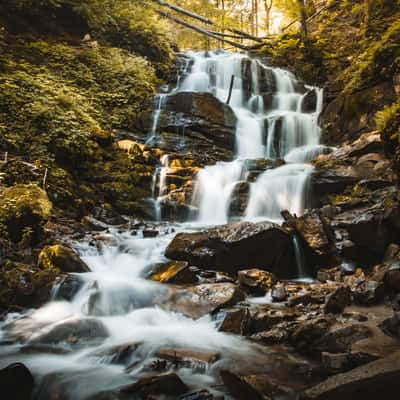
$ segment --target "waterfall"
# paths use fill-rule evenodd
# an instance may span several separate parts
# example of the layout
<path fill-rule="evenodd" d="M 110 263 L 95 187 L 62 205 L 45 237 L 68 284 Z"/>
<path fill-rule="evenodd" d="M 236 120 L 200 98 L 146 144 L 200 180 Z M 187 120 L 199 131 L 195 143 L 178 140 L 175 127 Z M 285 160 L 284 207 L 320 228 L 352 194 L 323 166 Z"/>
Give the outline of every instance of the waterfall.
<path fill-rule="evenodd" d="M 274 170 L 268 170 L 261 174 L 255 182 L 251 183 L 249 200 L 245 215 L 246 220 L 260 218 L 281 221 L 280 213 L 284 208 L 301 216 L 306 205 L 306 189 L 312 167 L 306 164 L 321 153 L 328 152 L 329 148 L 320 145 L 321 130 L 318 124 L 318 118 L 322 110 L 323 100 L 323 93 L 322 89 L 304 85 L 290 72 L 279 68 L 271 68 L 243 54 L 217 53 L 189 53 L 193 61 L 192 67 L 177 91 L 194 91 L 211 93 L 224 103 L 228 99 L 232 75 L 234 82 L 230 104 L 237 118 L 236 135 L 236 158 L 232 163 L 222 162 L 204 168 L 198 175 L 193 202 L 199 209 L 198 220 L 202 223 L 228 223 L 228 209 L 233 188 L 243 174 L 242 169 L 244 160 L 265 158 L 285 160 L 286 164 Z M 315 103 L 315 112 L 304 112 L 303 107 L 306 95 L 314 91 Z M 268 109 L 265 101 L 267 97 L 272 97 Z"/>

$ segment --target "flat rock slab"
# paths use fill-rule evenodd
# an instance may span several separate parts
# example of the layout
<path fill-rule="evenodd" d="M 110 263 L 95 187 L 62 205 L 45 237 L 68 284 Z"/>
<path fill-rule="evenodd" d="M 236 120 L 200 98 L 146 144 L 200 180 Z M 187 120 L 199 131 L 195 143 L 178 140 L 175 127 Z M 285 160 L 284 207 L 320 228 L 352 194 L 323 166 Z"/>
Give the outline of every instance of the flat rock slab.
<path fill-rule="evenodd" d="M 188 262 L 192 265 L 207 269 L 226 272 L 234 274 L 241 269 L 252 268 L 257 268 L 273 272 L 279 277 L 289 278 L 296 275 L 296 263 L 294 255 L 292 238 L 290 231 L 270 222 L 251 223 L 247 222 L 241 222 L 226 225 L 200 232 L 177 234 L 164 253 L 170 259 Z"/>
<path fill-rule="evenodd" d="M 354 369 L 346 373 L 336 375 L 305 391 L 302 397 L 303 400 L 374 400 L 378 399 L 387 400 L 398 400 L 400 391 L 400 350 L 390 356 L 370 363 Z"/>

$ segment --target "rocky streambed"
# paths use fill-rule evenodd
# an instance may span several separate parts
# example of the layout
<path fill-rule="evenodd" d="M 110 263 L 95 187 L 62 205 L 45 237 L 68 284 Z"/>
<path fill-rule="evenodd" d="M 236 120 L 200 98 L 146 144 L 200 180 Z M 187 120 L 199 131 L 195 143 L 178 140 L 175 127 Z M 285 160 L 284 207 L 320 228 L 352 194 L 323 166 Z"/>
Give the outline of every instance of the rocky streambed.
<path fill-rule="evenodd" d="M 219 100 L 218 96 L 199 91 L 181 91 L 162 99 L 157 121 L 146 122 L 153 134 L 147 139 L 121 132 L 118 147 L 137 162 L 142 159 L 153 166 L 153 198 L 140 204 L 143 219 L 132 219 L 101 210 L 77 223 L 54 219 L 39 227 L 48 234 L 40 249 L 24 253 L 22 262 L 0 269 L 9 304 L 17 305 L 4 314 L 0 326 L 0 383 L 7 398 L 51 400 L 150 399 L 333 399 L 398 399 L 400 368 L 400 205 L 397 182 L 378 132 L 365 132 L 356 140 L 330 149 L 316 144 L 295 147 L 290 157 L 247 157 L 228 163 L 237 149 L 236 127 L 243 113 Z M 317 107 L 318 92 L 279 70 L 274 78 L 273 72 L 240 56 L 240 93 L 246 93 L 246 103 L 259 128 L 275 135 L 270 145 L 271 155 L 284 150 L 279 141 L 291 130 L 285 124 L 289 121 L 302 121 L 316 135 L 316 117 L 311 115 Z M 197 222 L 202 206 L 194 200 L 200 172 L 223 159 L 222 174 L 239 164 L 242 173 L 236 176 L 225 206 L 227 224 Z M 279 220 L 264 217 L 246 218 L 253 184 L 283 166 L 290 173 L 278 176 L 278 183 L 266 192 L 286 196 L 279 210 Z M 299 160 L 306 165 L 306 178 L 300 191 L 292 189 L 293 168 Z M 16 259 L 22 254 L 6 241 L 0 243 L 1 257 Z M 270 131 L 271 115 L 263 116 L 259 108 L 261 97 L 265 108 L 283 111 L 279 119 L 272 115 L 276 130 Z M 294 202 L 300 194 L 306 194 L 304 202 Z M 267 136 L 259 144 L 267 151 Z M 46 194 L 33 188 L 36 198 Z M 299 135 L 310 131 L 293 128 Z M 39 212 L 47 204 L 43 196 Z M 279 183 L 289 189 L 280 192 Z M 278 90 L 277 82 L 287 84 Z"/>

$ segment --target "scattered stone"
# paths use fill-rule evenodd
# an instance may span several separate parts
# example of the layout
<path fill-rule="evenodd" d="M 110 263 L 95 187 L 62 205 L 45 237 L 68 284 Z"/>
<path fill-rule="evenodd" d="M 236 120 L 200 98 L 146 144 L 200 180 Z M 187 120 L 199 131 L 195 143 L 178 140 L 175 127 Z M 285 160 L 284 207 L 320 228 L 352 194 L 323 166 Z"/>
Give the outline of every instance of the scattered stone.
<path fill-rule="evenodd" d="M 197 283 L 198 279 L 196 275 L 189 266 L 188 262 L 182 261 L 173 261 L 161 265 L 156 268 L 156 271 L 151 274 L 150 279 L 162 283 L 188 284 Z"/>
<path fill-rule="evenodd" d="M 352 290 L 355 302 L 358 304 L 368 306 L 380 303 L 383 299 L 385 294 L 385 288 L 383 282 L 370 281 L 366 281 L 361 283 L 354 288 Z"/>
<path fill-rule="evenodd" d="M 250 320 L 250 316 L 249 312 L 247 308 L 231 308 L 229 309 L 223 309 L 218 312 L 216 316 L 216 320 L 219 321 L 218 330 L 224 332 L 242 335 L 246 335 L 249 329 Z"/>
<path fill-rule="evenodd" d="M 213 352 L 199 351 L 190 349 L 180 348 L 161 348 L 156 354 L 157 357 L 177 364 L 180 368 L 185 367 L 190 367 L 194 364 L 204 364 L 205 366 L 210 365 L 214 363 L 220 359 L 220 354 Z"/>
<path fill-rule="evenodd" d="M 146 229 L 144 230 L 143 231 L 143 237 L 146 238 L 153 238 L 158 236 L 159 235 L 159 231 L 154 229 Z"/>
<path fill-rule="evenodd" d="M 199 318 L 204 315 L 214 312 L 222 308 L 232 306 L 245 298 L 244 294 L 239 287 L 231 283 L 215 283 L 213 284 L 204 284 L 188 287 L 184 289 L 179 289 L 171 293 L 168 301 L 172 310 L 180 312 L 193 318 Z"/>
<path fill-rule="evenodd" d="M 400 339 L 400 312 L 395 312 L 392 317 L 389 318 L 383 321 L 379 326 L 382 331 L 386 334 Z"/>
<path fill-rule="evenodd" d="M 330 313 L 337 314 L 342 313 L 345 307 L 351 304 L 352 298 L 350 288 L 342 286 L 337 289 L 331 294 L 327 298 L 324 308 L 324 313 Z"/>
<path fill-rule="evenodd" d="M 41 252 L 39 256 L 38 263 L 39 266 L 44 269 L 51 269 L 55 268 L 67 273 L 79 273 L 90 272 L 89 268 L 80 258 L 72 248 L 68 246 L 59 244 L 58 245 L 46 246 Z"/>
<path fill-rule="evenodd" d="M 396 292 L 400 292 L 400 262 L 396 262 L 391 264 L 384 277 L 385 284 L 386 284 L 388 288 Z"/>
<path fill-rule="evenodd" d="M 342 280 L 342 273 L 340 269 L 338 268 L 333 268 L 329 269 L 322 269 L 317 272 L 317 279 L 321 282 L 329 282 L 327 281 L 341 282 Z"/>
<path fill-rule="evenodd" d="M 137 382 L 131 385 L 125 387 L 120 390 L 124 393 L 134 394 L 146 398 L 150 398 L 150 396 L 158 395 L 177 396 L 181 395 L 188 391 L 188 388 L 184 382 L 180 378 L 176 373 L 169 373 L 165 374 L 140 378 Z"/>
<path fill-rule="evenodd" d="M 225 370 L 221 370 L 220 374 L 223 382 L 229 393 L 237 400 L 265 400 L 263 395 L 253 386 L 247 382 L 244 378 L 229 371 Z"/>
<path fill-rule="evenodd" d="M 271 295 L 273 301 L 276 302 L 283 302 L 287 300 L 288 296 L 287 290 L 286 289 L 284 285 L 278 284 L 280 285 L 276 285 L 272 290 Z"/>
<path fill-rule="evenodd" d="M 77 275 L 69 275 L 64 277 L 56 290 L 55 299 L 58 300 L 71 301 L 83 286 L 85 282 Z"/>
<path fill-rule="evenodd" d="M 243 270 L 238 272 L 238 280 L 240 285 L 247 289 L 251 292 L 256 295 L 263 295 L 275 284 L 276 280 L 273 274 L 266 271 L 261 270 L 257 269 L 251 269 L 249 270 Z"/>

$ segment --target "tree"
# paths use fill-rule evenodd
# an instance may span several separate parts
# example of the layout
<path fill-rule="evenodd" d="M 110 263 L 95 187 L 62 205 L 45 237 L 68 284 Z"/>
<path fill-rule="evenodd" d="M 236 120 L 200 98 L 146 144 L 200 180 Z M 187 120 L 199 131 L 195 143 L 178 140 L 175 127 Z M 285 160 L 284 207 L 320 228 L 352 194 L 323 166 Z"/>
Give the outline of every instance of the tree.
<path fill-rule="evenodd" d="M 306 39 L 308 35 L 307 28 L 307 10 L 305 2 L 305 0 L 297 0 L 297 1 L 299 12 L 301 27 L 303 39 Z"/>
<path fill-rule="evenodd" d="M 273 0 L 263 0 L 264 4 L 265 11 L 266 15 L 266 28 L 267 34 L 269 34 L 271 30 L 271 13 L 274 2 Z"/>

